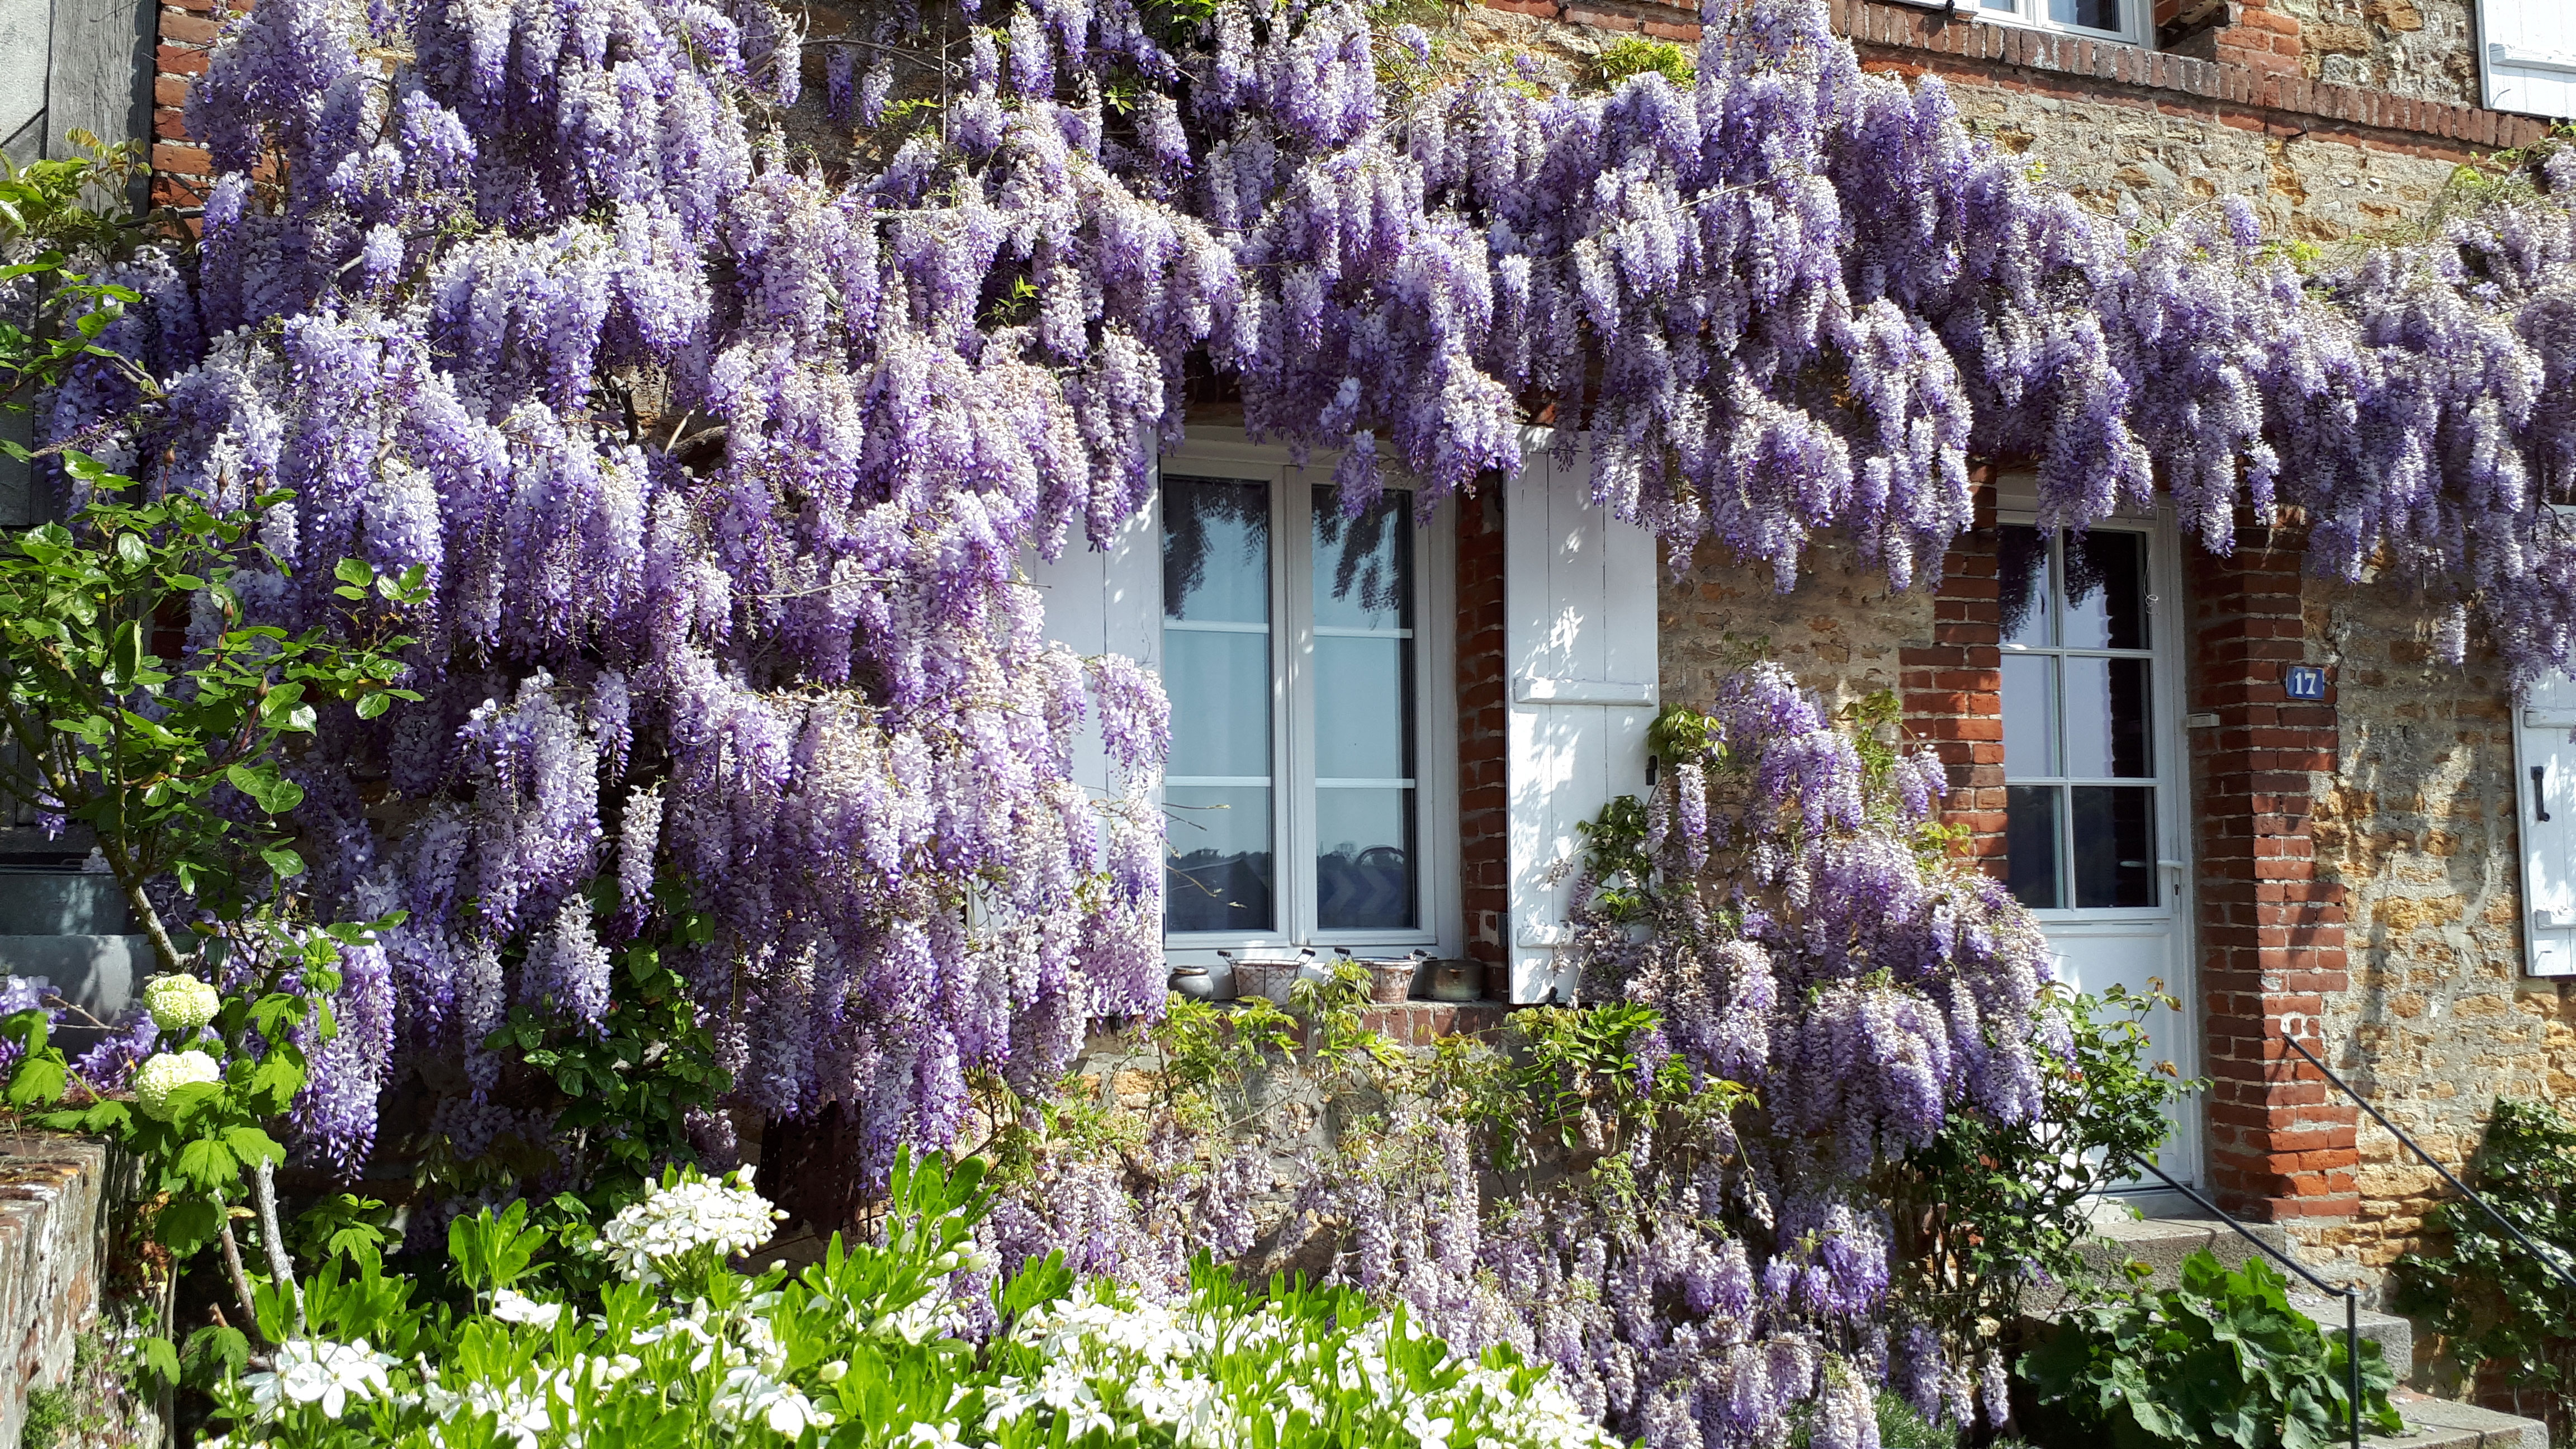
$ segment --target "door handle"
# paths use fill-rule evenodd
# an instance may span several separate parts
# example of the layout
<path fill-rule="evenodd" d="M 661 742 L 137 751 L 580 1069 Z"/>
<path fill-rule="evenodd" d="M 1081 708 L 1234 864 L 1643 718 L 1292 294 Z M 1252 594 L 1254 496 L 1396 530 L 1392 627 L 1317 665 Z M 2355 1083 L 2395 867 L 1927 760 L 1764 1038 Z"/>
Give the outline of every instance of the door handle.
<path fill-rule="evenodd" d="M 2534 765 L 2529 771 L 2533 789 L 2533 800 L 2534 818 L 2537 823 L 2549 823 L 2552 818 L 2545 806 L 2545 795 L 2546 765 Z"/>

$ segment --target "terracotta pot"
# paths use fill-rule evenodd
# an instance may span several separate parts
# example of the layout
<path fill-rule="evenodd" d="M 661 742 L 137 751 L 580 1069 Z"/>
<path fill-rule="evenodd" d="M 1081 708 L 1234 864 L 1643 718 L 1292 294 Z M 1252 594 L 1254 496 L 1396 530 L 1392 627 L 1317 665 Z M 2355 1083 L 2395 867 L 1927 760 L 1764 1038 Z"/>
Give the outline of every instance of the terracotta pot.
<path fill-rule="evenodd" d="M 1360 962 L 1371 972 L 1371 1003 L 1380 1005 L 1399 1004 L 1410 999 L 1416 977 L 1417 960 L 1405 959 L 1373 959 Z"/>

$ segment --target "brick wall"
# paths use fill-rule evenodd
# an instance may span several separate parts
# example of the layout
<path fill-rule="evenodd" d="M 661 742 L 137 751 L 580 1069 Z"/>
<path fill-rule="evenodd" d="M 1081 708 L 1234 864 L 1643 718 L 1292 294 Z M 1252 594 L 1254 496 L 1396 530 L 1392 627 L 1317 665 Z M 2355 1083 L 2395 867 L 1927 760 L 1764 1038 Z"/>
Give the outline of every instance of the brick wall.
<path fill-rule="evenodd" d="M 157 206 L 172 206 L 192 215 L 203 202 L 211 168 L 204 145 L 188 138 L 183 112 L 188 84 L 207 69 L 208 52 L 219 30 L 226 0 L 167 0 L 161 7 L 154 83 L 152 203 Z M 248 9 L 248 0 L 232 8 Z"/>
<path fill-rule="evenodd" d="M 2281 680 L 2285 666 L 2305 661 L 2301 533 L 2260 528 L 2246 519 L 2229 559 L 2191 550 L 2189 698 L 2192 712 L 2209 717 L 2192 730 L 2197 914 L 2206 1073 L 2209 1177 L 2221 1204 L 2248 1218 L 2319 1226 L 2314 1219 L 2348 1219 L 2356 1209 L 2356 1115 L 2282 1039 L 2289 1030 L 2314 1046 L 2328 999 L 2348 987 L 2343 888 L 2319 876 L 2312 834 L 2319 772 L 2335 770 L 2338 734 L 2336 700 L 2306 703 L 2287 700 Z"/>
<path fill-rule="evenodd" d="M 1456 570 L 1460 865 L 1467 954 L 1494 967 L 1507 962 L 1505 933 L 1509 922 L 1506 755 L 1508 739 L 1508 702 L 1505 675 L 1504 538 L 1497 483 L 1489 479 L 1477 497 L 1462 499 L 1458 507 Z"/>
<path fill-rule="evenodd" d="M 1933 597 L 1935 623 L 1931 641 L 1900 650 L 1903 709 L 1910 733 L 1928 742 L 1946 767 L 1950 788 L 1943 810 L 1947 822 L 1970 827 L 1969 853 L 1988 871 L 2001 876 L 2006 863 L 2005 789 L 2001 697 L 2000 604 L 1994 489 L 1990 478 L 1979 486 L 1975 529 L 1957 540 L 1946 556 L 1942 579 Z"/>

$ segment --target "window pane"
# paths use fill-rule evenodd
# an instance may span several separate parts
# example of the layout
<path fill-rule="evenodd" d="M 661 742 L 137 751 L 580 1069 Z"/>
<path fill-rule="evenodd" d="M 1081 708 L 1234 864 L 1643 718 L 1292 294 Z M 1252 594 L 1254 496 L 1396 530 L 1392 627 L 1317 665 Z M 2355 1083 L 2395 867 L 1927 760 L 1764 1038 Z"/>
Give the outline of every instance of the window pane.
<path fill-rule="evenodd" d="M 2120 13 L 2120 0 L 2050 0 L 2049 10 L 2050 18 L 2058 23 L 2104 30 L 2117 30 L 2121 28 Z"/>
<path fill-rule="evenodd" d="M 1267 623 L 1270 615 L 1268 486 L 1259 482 L 1183 477 L 1163 476 L 1164 594 L 1166 618 L 1202 622 Z"/>
<path fill-rule="evenodd" d="M 1272 660 L 1268 633 L 1220 632 L 1166 626 L 1163 682 L 1170 704 L 1171 748 L 1167 770 L 1170 776 L 1270 777 L 1271 773 Z"/>
<path fill-rule="evenodd" d="M 2007 776 L 2040 777 L 2057 775 L 2056 672 L 2059 661 L 2052 656 L 2005 654 L 2002 659 L 2002 705 L 2004 721 L 2005 768 Z"/>
<path fill-rule="evenodd" d="M 1391 491 L 1352 518 L 1343 517 L 1337 488 L 1319 486 L 1313 490 L 1314 544 L 1314 621 L 1319 627 L 1397 630 L 1412 627 L 1412 534 L 1409 492 Z"/>
<path fill-rule="evenodd" d="M 2085 908 L 2153 906 L 2157 904 L 2153 842 L 2154 791 L 2151 787 L 2074 787 L 2072 791 L 2076 906 Z"/>
<path fill-rule="evenodd" d="M 1413 842 L 1415 830 L 1414 791 L 1407 789 L 1318 788 L 1317 926 L 1324 930 L 1413 927 L 1416 923 L 1416 889 Z"/>
<path fill-rule="evenodd" d="M 1170 786 L 1165 789 L 1169 856 L 1166 893 L 1166 932 L 1253 932 L 1273 929 L 1273 857 L 1269 789 L 1261 787 Z"/>
<path fill-rule="evenodd" d="M 2148 649 L 2146 537 L 2140 533 L 2104 530 L 2065 537 L 2065 584 L 2064 645 L 2077 648 Z"/>
<path fill-rule="evenodd" d="M 1315 640 L 1317 775 L 1319 779 L 1410 779 L 1413 775 L 1411 641 L 1404 638 L 1326 635 Z"/>
<path fill-rule="evenodd" d="M 2149 663 L 2143 659 L 2064 658 L 2064 774 L 2076 777 L 2145 778 L 2154 774 L 2150 741 L 2148 693 Z"/>
<path fill-rule="evenodd" d="M 2008 885 L 2015 898 L 2032 909 L 2054 909 L 2062 905 L 2058 856 L 2062 835 L 2057 811 L 2062 791 L 2054 786 L 2010 786 L 2007 792 Z"/>
<path fill-rule="evenodd" d="M 2007 646 L 2048 647 L 2054 643 L 2051 615 L 2054 605 L 2049 577 L 2048 535 L 2029 526 L 2007 525 L 1998 528 L 1999 586 L 2002 640 Z"/>

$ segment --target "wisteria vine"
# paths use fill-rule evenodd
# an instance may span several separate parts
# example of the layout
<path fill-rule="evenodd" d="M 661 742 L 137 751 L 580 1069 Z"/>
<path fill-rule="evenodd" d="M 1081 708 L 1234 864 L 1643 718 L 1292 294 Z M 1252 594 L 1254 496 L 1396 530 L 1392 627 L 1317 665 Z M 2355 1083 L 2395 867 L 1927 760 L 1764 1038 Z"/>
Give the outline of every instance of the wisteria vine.
<path fill-rule="evenodd" d="M 681 882 L 718 922 L 688 968 L 742 1105 L 777 1118 L 840 1104 L 862 1123 L 864 1171 L 959 1130 L 972 1072 L 1049 1082 L 1092 1017 L 1158 1007 L 1161 692 L 1130 663 L 1049 650 L 1020 559 L 1105 543 L 1140 504 L 1200 371 L 1235 389 L 1256 433 L 1330 451 L 1354 504 L 1401 465 L 1436 499 L 1518 466 L 1524 421 L 1590 449 L 1595 499 L 1689 552 L 1711 539 L 1792 581 L 1808 538 L 1841 527 L 1900 585 L 1927 579 L 1970 518 L 1969 459 L 2029 459 L 2050 521 L 2078 524 L 2166 489 L 2208 546 L 2228 548 L 2239 510 L 2303 509 L 2321 568 L 2392 571 L 2433 593 L 2525 673 L 2570 655 L 2576 555 L 2548 508 L 2576 478 L 2576 149 L 2534 166 L 2523 198 L 2447 222 L 2438 236 L 2306 276 L 2233 205 L 2153 231 L 2088 211 L 1967 131 L 1940 85 L 1864 74 L 1815 0 L 1711 0 L 1693 89 L 1642 73 L 1605 95 L 1541 88 L 1510 65 L 1444 78 L 1418 30 L 1378 36 L 1357 4 L 1220 0 L 1203 14 L 1123 0 L 966 0 L 955 12 L 896 7 L 821 45 L 765 0 L 267 0 L 230 23 L 187 109 L 216 171 L 192 276 L 153 256 L 127 270 L 145 299 L 108 336 L 165 382 L 149 396 L 101 368 L 59 390 L 50 430 L 148 478 L 228 503 L 284 487 L 263 539 L 290 566 L 257 602 L 290 624 L 319 618 L 333 558 L 427 567 L 433 598 L 406 622 L 422 704 L 376 723 L 336 714 L 299 768 L 318 896 L 336 910 L 410 915 L 347 979 L 382 1024 L 335 1053 L 306 1125 L 331 1162 L 362 1160 L 398 1056 L 452 1063 L 451 1126 L 487 1137 L 505 1107 L 482 1038 L 514 1002 L 594 1021 L 610 996 L 610 948 L 649 926 L 656 880 Z M 1105 799 L 1074 782 L 1073 741 L 1089 719 L 1121 771 Z"/>

